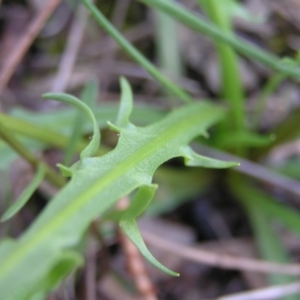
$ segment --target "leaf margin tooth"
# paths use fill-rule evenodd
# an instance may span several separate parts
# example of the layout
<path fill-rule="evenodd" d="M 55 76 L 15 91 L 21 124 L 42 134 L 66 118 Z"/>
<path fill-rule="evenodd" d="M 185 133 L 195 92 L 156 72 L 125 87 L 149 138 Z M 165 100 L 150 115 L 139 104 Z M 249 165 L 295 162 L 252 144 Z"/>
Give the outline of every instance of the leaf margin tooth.
<path fill-rule="evenodd" d="M 130 206 L 124 213 L 120 220 L 119 224 L 122 230 L 125 234 L 135 245 L 143 256 L 153 265 L 162 271 L 172 276 L 178 277 L 180 274 L 169 269 L 159 262 L 151 253 L 148 249 L 143 239 L 137 224 L 136 218 L 141 215 L 150 203 L 158 186 L 157 184 L 145 184 L 140 186 Z"/>
<path fill-rule="evenodd" d="M 86 147 L 80 154 L 80 159 L 87 157 L 91 157 L 95 155 L 99 149 L 101 136 L 95 116 L 93 112 L 86 104 L 76 97 L 65 93 L 46 93 L 42 95 L 43 100 L 44 99 L 48 99 L 47 100 L 51 99 L 71 105 L 75 107 L 81 111 L 86 114 L 91 121 L 93 125 L 93 135 L 89 143 Z"/>
<path fill-rule="evenodd" d="M 115 123 L 117 127 L 126 128 L 131 126 L 130 119 L 131 114 L 133 109 L 133 96 L 132 89 L 128 81 L 125 77 L 121 76 L 120 79 L 121 93 L 120 104 L 118 114 Z"/>
<path fill-rule="evenodd" d="M 225 168 L 236 167 L 240 165 L 240 163 L 228 161 L 228 162 L 212 158 L 198 154 L 189 146 L 184 146 L 186 147 L 181 147 L 181 154 L 184 158 L 184 162 L 186 166 L 195 167 L 216 168 L 221 169 Z"/>

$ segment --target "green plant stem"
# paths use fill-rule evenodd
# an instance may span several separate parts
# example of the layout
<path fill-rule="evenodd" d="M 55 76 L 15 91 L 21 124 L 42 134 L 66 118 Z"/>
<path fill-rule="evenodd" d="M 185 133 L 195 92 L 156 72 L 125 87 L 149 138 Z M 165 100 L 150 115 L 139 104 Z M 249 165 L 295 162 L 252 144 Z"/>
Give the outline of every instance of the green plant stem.
<path fill-rule="evenodd" d="M 45 171 L 44 164 L 40 164 L 37 169 L 37 171 L 35 175 L 32 179 L 28 186 L 24 189 L 22 193 L 18 198 L 5 212 L 2 216 L 0 220 L 1 223 L 10 219 L 15 215 L 24 207 L 43 180 L 45 176 Z"/>
<path fill-rule="evenodd" d="M 187 26 L 212 38 L 218 41 L 226 43 L 241 53 L 248 57 L 252 58 L 277 71 L 285 74 L 300 80 L 300 69 L 287 63 L 282 61 L 277 57 L 227 32 L 210 22 L 203 19 L 197 14 L 190 12 L 181 5 L 159 0 L 139 0 L 172 16 L 179 21 Z"/>
<path fill-rule="evenodd" d="M 228 118 L 227 122 L 233 123 L 230 128 L 240 132 L 244 127 L 244 122 L 245 118 L 244 113 L 244 100 L 242 84 L 240 77 L 240 75 L 237 56 L 232 48 L 223 42 L 216 42 L 216 45 L 220 61 L 222 89 L 222 96 L 228 101 L 231 108 L 232 118 Z M 229 34 L 233 34 L 230 16 L 223 11 L 217 0 L 205 0 L 205 9 L 212 21 Z"/>
<path fill-rule="evenodd" d="M 124 50 L 134 59 L 142 66 L 158 81 L 167 89 L 174 95 L 186 102 L 190 102 L 192 100 L 188 93 L 184 91 L 184 90 L 180 88 L 166 77 L 148 60 L 130 43 L 124 38 L 121 34 L 106 18 L 97 8 L 95 5 L 88 0 L 81 0 L 84 4 L 91 13 L 95 19 L 121 47 Z"/>
<path fill-rule="evenodd" d="M 66 182 L 64 178 L 55 172 L 46 164 L 41 161 L 27 150 L 9 131 L 1 121 L 0 123 L 0 138 L 4 141 L 15 151 L 29 163 L 32 167 L 36 169 L 37 168 L 39 164 L 43 164 L 45 167 L 46 175 L 47 177 L 55 186 L 60 187 L 64 186 Z"/>

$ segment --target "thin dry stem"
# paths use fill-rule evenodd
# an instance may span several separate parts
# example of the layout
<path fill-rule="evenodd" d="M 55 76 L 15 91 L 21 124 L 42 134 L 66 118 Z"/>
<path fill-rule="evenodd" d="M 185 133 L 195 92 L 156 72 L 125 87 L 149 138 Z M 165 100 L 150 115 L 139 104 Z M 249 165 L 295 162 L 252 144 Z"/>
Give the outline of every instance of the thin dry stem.
<path fill-rule="evenodd" d="M 96 259 L 96 250 L 97 252 L 95 241 L 91 238 L 90 237 L 88 244 L 87 255 L 87 259 L 85 277 L 85 288 L 86 286 L 85 293 L 85 299 L 88 300 L 97 300 L 96 278 L 96 272 L 97 274 L 96 266 L 97 268 Z"/>
<path fill-rule="evenodd" d="M 60 61 L 59 68 L 57 75 L 53 83 L 51 91 L 56 92 L 62 92 L 66 91 L 70 77 L 72 73 L 76 59 L 81 43 L 87 18 L 88 16 L 88 12 L 83 5 L 79 5 L 78 18 L 74 18 L 67 41 L 65 49 Z"/>
<path fill-rule="evenodd" d="M 300 293 L 300 282 L 296 282 L 292 283 L 283 285 L 273 286 L 261 289 L 253 290 L 245 292 L 232 294 L 233 295 L 229 295 L 215 299 L 216 300 L 271 300 L 282 299 L 282 297 L 293 294 Z"/>
<path fill-rule="evenodd" d="M 247 258 L 243 258 L 225 254 L 215 253 L 211 253 L 213 252 L 194 248 L 195 247 L 184 246 L 161 237 L 157 235 L 144 230 L 143 231 L 143 236 L 146 241 L 150 244 L 156 247 L 175 254 L 183 258 L 204 264 L 209 265 L 215 266 L 220 268 L 242 270 L 265 273 L 276 273 L 285 274 L 300 275 L 300 264 L 288 264 L 272 263 L 260 260 L 253 259 Z"/>
<path fill-rule="evenodd" d="M 262 165 L 255 163 L 237 156 L 214 149 L 206 146 L 197 144 L 194 149 L 198 151 L 203 155 L 207 155 L 211 157 L 223 160 L 234 161 L 239 162 L 241 165 L 233 170 L 236 171 L 271 184 L 297 196 L 300 196 L 300 188 L 299 181 L 293 179 L 283 175 L 275 173 Z"/>
<path fill-rule="evenodd" d="M 46 2 L 43 8 L 28 26 L 23 35 L 19 41 L 14 47 L 10 55 L 7 59 L 0 74 L 0 96 L 13 74 L 17 66 L 22 59 L 33 42 L 43 27 L 47 20 L 60 3 L 62 0 L 52 0 Z"/>

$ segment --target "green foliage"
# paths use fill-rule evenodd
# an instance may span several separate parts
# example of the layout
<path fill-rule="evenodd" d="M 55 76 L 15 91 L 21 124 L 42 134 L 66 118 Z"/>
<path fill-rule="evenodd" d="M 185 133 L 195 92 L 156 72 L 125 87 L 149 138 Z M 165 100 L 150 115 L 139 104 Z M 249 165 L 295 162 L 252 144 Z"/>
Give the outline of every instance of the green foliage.
<path fill-rule="evenodd" d="M 85 117 L 83 113 L 79 110 L 78 113 L 75 118 L 73 127 L 73 131 L 70 137 L 70 139 L 65 151 L 65 153 L 64 164 L 69 165 L 71 162 L 73 157 L 76 152 L 76 146 L 80 140 L 83 129 L 83 125 Z M 97 100 L 98 88 L 96 82 L 92 81 L 88 83 L 83 91 L 82 96 L 82 101 L 87 104 L 87 106 L 91 108 L 93 110 L 94 107 Z M 98 127 L 98 123 L 96 119 L 96 127 Z M 97 149 L 98 151 L 98 147 L 96 147 Z"/>
<path fill-rule="evenodd" d="M 254 186 L 249 184 L 245 179 L 235 176 L 230 179 L 231 189 L 242 203 L 243 204 L 251 222 L 251 223 L 261 256 L 265 259 L 271 261 L 286 263 L 290 261 L 290 258 L 276 230 L 274 225 L 279 222 L 299 236 L 300 236 L 300 232 L 299 228 L 300 222 L 300 217 L 299 213 L 284 205 L 274 201 L 274 199 Z M 296 279 L 295 277 L 281 274 L 270 274 L 269 278 L 270 284 L 281 284 L 288 283 Z M 298 299 L 298 295 L 293 295 L 283 298 L 286 300 L 294 300 Z"/>
<path fill-rule="evenodd" d="M 124 51 L 162 85 L 164 93 L 183 101 L 185 105 L 167 114 L 165 110 L 158 110 L 149 104 L 143 107 L 133 103 L 133 96 L 130 85 L 125 78 L 121 78 L 121 100 L 119 105 L 103 104 L 96 107 L 97 87 L 95 83 L 88 84 L 82 94 L 82 101 L 72 95 L 51 93 L 43 95 L 44 99 L 52 99 L 75 106 L 79 111 L 70 108 L 50 114 L 35 114 L 18 109 L 12 116 L 0 113 L 0 168 L 5 170 L 13 159 L 19 155 L 29 162 L 36 171 L 35 177 L 17 201 L 6 210 L 1 221 L 10 219 L 25 205 L 42 180 L 47 179 L 59 187 L 64 186 L 50 202 L 29 228 L 17 239 L 4 238 L 0 245 L 0 298 L 13 300 L 44 299 L 50 291 L 58 287 L 66 276 L 84 264 L 83 258 L 78 248 L 91 222 L 98 217 L 118 221 L 122 229 L 149 262 L 168 274 L 175 276 L 180 275 L 162 265 L 148 250 L 139 231 L 136 220 L 148 207 L 153 198 L 165 199 L 149 208 L 152 215 L 171 210 L 190 197 L 207 190 L 214 181 L 213 171 L 183 169 L 171 170 L 165 167 L 156 171 L 164 162 L 176 157 L 183 157 L 186 166 L 212 168 L 236 167 L 238 163 L 220 161 L 197 154 L 188 144 L 199 136 L 207 138 L 209 127 L 216 125 L 209 145 L 246 157 L 250 153 L 252 158 L 262 157 L 274 147 L 299 136 L 299 108 L 270 134 L 261 135 L 259 127 L 267 98 L 283 80 L 289 77 L 299 80 L 298 59 L 281 59 L 237 37 L 232 27 L 232 16 L 237 14 L 250 19 L 249 14 L 235 1 L 198 0 L 199 4 L 211 21 L 186 9 L 175 1 L 159 0 L 140 0 L 156 9 L 160 63 L 175 79 L 182 75 L 179 46 L 176 42 L 176 29 L 171 34 L 166 24 L 174 24 L 178 21 L 192 29 L 213 39 L 219 59 L 222 88 L 218 96 L 226 99 L 227 109 L 204 100 L 192 102 L 190 95 L 162 73 L 117 30 L 90 0 L 81 0 L 94 19 L 119 45 Z M 288 263 L 289 256 L 273 226 L 277 222 L 300 237 L 300 216 L 298 212 L 279 202 L 245 177 L 234 176 L 233 172 L 228 172 L 227 188 L 243 205 L 251 224 L 261 254 L 264 259 Z M 272 68 L 276 73 L 271 77 L 262 91 L 253 117 L 247 115 L 243 83 L 240 78 L 238 53 Z M 64 162 L 58 166 L 63 176 L 72 177 L 68 183 L 33 153 L 50 146 L 65 150 Z M 100 130 L 108 127 L 118 135 L 117 147 L 111 151 L 100 144 Z M 125 211 L 113 211 L 114 206 L 120 198 L 134 194 L 130 207 Z M 269 279 L 271 283 L 283 283 L 291 281 L 292 277 L 272 275 Z M 167 48 L 170 39 L 173 46 L 172 52 L 178 61 L 174 62 Z M 286 172 L 299 177 L 292 166 L 286 166 Z M 71 160 L 80 152 L 80 160 L 70 167 Z M 94 133 L 88 143 L 81 135 Z M 255 124 L 248 122 L 255 119 Z"/>
<path fill-rule="evenodd" d="M 90 222 L 110 208 L 122 197 L 141 187 L 131 208 L 124 215 L 121 220 L 121 226 L 151 262 L 166 271 L 149 253 L 145 247 L 135 225 L 135 217 L 140 214 L 151 199 L 156 187 L 151 184 L 151 179 L 156 168 L 167 160 L 181 155 L 187 159 L 188 164 L 203 166 L 212 165 L 217 168 L 218 162 L 209 160 L 195 153 L 186 145 L 197 136 L 205 133 L 208 127 L 219 121 L 224 114 L 223 109 L 203 101 L 188 105 L 171 113 L 163 120 L 145 127 L 137 127 L 128 121 L 132 107 L 132 97 L 128 83 L 122 78 L 123 96 L 116 125 L 110 124 L 111 129 L 117 131 L 120 135 L 118 144 L 116 148 L 102 157 L 89 157 L 97 151 L 99 140 L 99 133 L 94 116 L 86 105 L 75 97 L 64 94 L 48 94 L 44 96 L 71 104 L 85 112 L 91 120 L 94 126 L 94 132 L 92 140 L 80 155 L 80 161 L 76 163 L 70 168 L 63 167 L 64 174 L 72 176 L 70 183 L 58 193 L 29 229 L 17 241 L 9 240 L 3 241 L 0 248 L 0 293 L 4 299 L 26 299 L 33 296 L 37 293 L 44 293 L 53 288 L 61 278 L 57 278 L 52 274 L 58 274 L 57 269 L 65 265 L 63 274 L 79 265 L 81 261 L 73 248 L 79 243 Z M 220 166 L 224 168 L 224 162 L 219 162 Z M 18 285 L 13 284 L 17 279 Z M 143 204 L 142 197 L 146 198 Z"/>
<path fill-rule="evenodd" d="M 130 207 L 123 215 L 120 221 L 120 226 L 124 232 L 137 247 L 146 259 L 155 266 L 170 275 L 179 276 L 179 274 L 172 271 L 167 268 L 157 261 L 152 255 L 147 248 L 139 231 L 137 226 L 136 219 L 147 207 L 152 199 L 156 189 L 157 189 L 157 185 L 144 185 L 139 188 L 136 194 Z"/>
<path fill-rule="evenodd" d="M 250 58 L 254 59 L 279 72 L 295 78 L 295 79 L 299 79 L 299 68 L 291 65 L 289 62 L 283 61 L 272 54 L 261 49 L 223 30 L 211 23 L 205 20 L 198 15 L 189 11 L 179 4 L 173 3 L 172 4 L 167 1 L 153 0 L 139 0 L 155 8 L 164 12 L 180 22 L 194 30 L 204 34 L 219 42 L 224 42 L 242 54 Z"/>
<path fill-rule="evenodd" d="M 234 50 L 248 57 L 258 61 L 278 72 L 268 83 L 262 93 L 257 106 L 255 125 L 259 124 L 267 97 L 276 88 L 278 84 L 290 75 L 299 81 L 299 69 L 297 65 L 297 61 L 289 58 L 281 60 L 272 54 L 236 37 L 232 30 L 231 21 L 232 13 L 236 8 L 234 1 L 228 0 L 220 2 L 213 0 L 198 0 L 201 6 L 215 24 L 211 23 L 195 13 L 189 11 L 179 4 L 156 0 L 140 0 L 143 2 L 167 14 L 192 29 L 211 37 L 215 42 L 220 61 L 220 71 L 222 79 L 222 92 L 230 107 L 230 113 L 226 122 L 217 133 L 212 145 L 246 156 L 252 147 L 261 147 L 255 153 L 255 158 L 264 155 L 275 145 L 299 135 L 298 123 L 299 117 L 299 109 L 295 111 L 290 119 L 280 124 L 273 135 L 262 137 L 256 131 L 257 127 L 248 125 L 244 111 L 244 104 L 243 89 L 238 70 L 238 62 Z M 271 206 L 276 211 L 274 217 L 285 220 L 289 225 L 299 217 L 298 213 L 287 213 L 288 209 L 283 206 L 283 217 L 276 205 L 272 205 L 265 201 L 265 197 L 261 196 L 259 202 L 252 200 L 257 196 L 251 189 L 246 192 L 245 184 L 243 190 L 238 193 L 238 199 L 243 202 L 247 199 L 246 209 L 252 222 L 258 244 L 261 249 L 268 249 L 262 252 L 263 256 L 268 259 L 278 258 L 286 262 L 288 256 L 281 244 L 268 226 L 268 212 L 260 213 L 261 209 L 266 205 Z M 270 276 L 270 282 L 283 283 L 287 281 L 285 276 Z M 231 184 L 230 189 L 236 190 L 237 182 Z M 293 216 L 290 220 L 287 214 Z"/>
<path fill-rule="evenodd" d="M 233 114 L 233 118 L 228 119 L 226 126 L 231 129 L 239 131 L 243 130 L 245 126 L 244 105 L 244 93 L 240 75 L 238 58 L 234 50 L 224 42 L 216 42 L 216 46 L 220 62 L 220 68 L 222 87 L 222 91 L 221 95 L 227 100 Z M 224 10 L 224 7 L 230 7 L 233 1 L 229 0 L 222 1 L 221 6 L 218 0 L 202 0 L 198 2 L 204 7 L 211 20 L 226 32 L 233 36 L 230 10 Z"/>
<path fill-rule="evenodd" d="M 91 13 L 95 19 L 126 52 L 142 66 L 158 81 L 170 91 L 173 95 L 186 102 L 190 102 L 191 100 L 190 96 L 183 90 L 171 81 L 165 76 L 146 58 L 131 44 L 121 35 L 118 31 L 105 17 L 97 8 L 93 3 L 88 0 L 81 0 L 84 4 Z"/>

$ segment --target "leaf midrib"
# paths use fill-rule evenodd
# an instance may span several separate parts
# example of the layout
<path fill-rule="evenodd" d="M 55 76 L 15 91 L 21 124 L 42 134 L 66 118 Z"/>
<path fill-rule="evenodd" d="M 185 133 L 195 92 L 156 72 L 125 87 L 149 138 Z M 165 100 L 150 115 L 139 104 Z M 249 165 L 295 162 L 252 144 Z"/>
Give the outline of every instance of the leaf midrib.
<path fill-rule="evenodd" d="M 151 142 L 145 144 L 135 152 L 131 153 L 130 157 L 111 171 L 104 177 L 102 177 L 93 184 L 88 190 L 84 190 L 84 192 L 77 196 L 75 200 L 57 215 L 53 217 L 50 222 L 46 223 L 42 229 L 28 241 L 28 239 L 23 247 L 19 247 L 17 251 L 13 253 L 11 257 L 5 261 L 1 268 L 2 272 L 0 273 L 4 274 L 13 266 L 17 264 L 18 260 L 21 260 L 32 248 L 36 248 L 36 245 L 44 239 L 45 239 L 48 234 L 59 228 L 61 224 L 67 220 L 69 215 L 76 214 L 82 206 L 86 205 L 89 200 L 94 198 L 99 191 L 103 190 L 111 184 L 119 177 L 123 176 L 134 166 L 139 164 L 152 153 L 154 153 L 156 149 L 164 148 L 164 144 L 175 136 L 177 136 L 179 131 L 186 132 L 186 128 L 193 126 L 194 122 L 199 122 L 200 116 L 198 111 L 201 108 L 195 108 L 192 112 L 194 116 L 190 116 L 181 122 L 174 123 L 156 138 L 151 139 Z M 107 200 L 106 204 L 111 203 L 112 201 L 118 199 L 105 199 Z M 203 118 L 207 117 L 207 114 L 201 117 Z M 200 122 L 204 122 L 202 118 Z"/>

